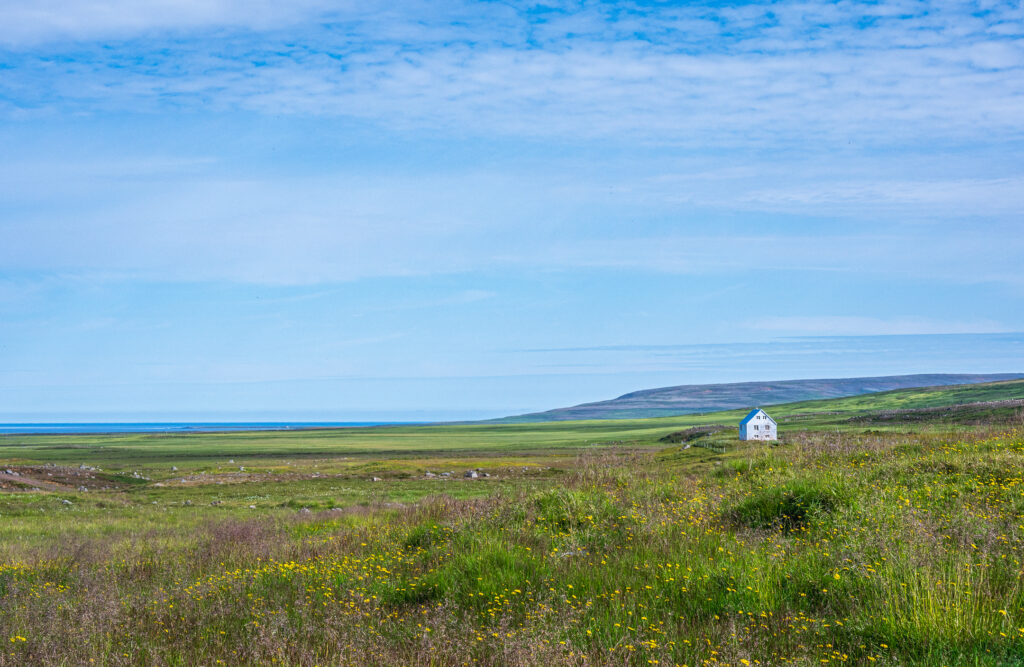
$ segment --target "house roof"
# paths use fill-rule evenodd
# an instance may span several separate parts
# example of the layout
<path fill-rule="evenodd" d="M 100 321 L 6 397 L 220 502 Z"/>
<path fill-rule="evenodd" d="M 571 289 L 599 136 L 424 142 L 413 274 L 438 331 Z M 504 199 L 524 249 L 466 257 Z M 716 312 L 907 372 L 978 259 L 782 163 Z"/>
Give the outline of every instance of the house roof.
<path fill-rule="evenodd" d="M 763 410 L 759 408 L 755 408 L 748 413 L 741 421 L 740 424 L 741 426 L 747 423 L 760 413 L 763 413 Z M 774 423 L 774 419 L 773 419 L 765 413 L 764 413 L 766 417 Z"/>

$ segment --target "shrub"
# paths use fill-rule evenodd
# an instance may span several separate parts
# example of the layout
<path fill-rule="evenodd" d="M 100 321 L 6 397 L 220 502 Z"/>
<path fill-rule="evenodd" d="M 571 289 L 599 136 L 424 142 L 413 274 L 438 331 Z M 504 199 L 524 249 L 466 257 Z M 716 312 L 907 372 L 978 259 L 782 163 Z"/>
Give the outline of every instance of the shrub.
<path fill-rule="evenodd" d="M 823 519 L 847 503 L 847 497 L 837 488 L 810 481 L 794 481 L 779 487 L 764 489 L 726 512 L 726 518 L 732 523 L 750 528 L 783 530 L 788 531 L 806 528 L 815 519 Z"/>

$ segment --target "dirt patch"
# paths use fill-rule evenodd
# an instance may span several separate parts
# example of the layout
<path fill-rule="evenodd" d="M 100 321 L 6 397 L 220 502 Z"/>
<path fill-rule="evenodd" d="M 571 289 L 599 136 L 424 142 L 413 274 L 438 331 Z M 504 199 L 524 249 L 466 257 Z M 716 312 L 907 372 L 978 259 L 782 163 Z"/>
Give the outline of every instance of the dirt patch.
<path fill-rule="evenodd" d="M 25 491 L 44 490 L 48 491 L 67 490 L 67 487 L 53 481 L 44 479 L 37 479 L 34 475 L 27 474 L 20 469 L 6 468 L 0 470 L 0 489 L 7 491 Z"/>
<path fill-rule="evenodd" d="M 50 465 L 44 466 L 8 466 L 0 465 L 0 490 L 9 491 L 27 491 L 38 490 L 43 491 L 66 492 L 84 489 L 88 491 L 119 490 L 128 486 L 111 476 L 91 467 L 71 467 Z"/>

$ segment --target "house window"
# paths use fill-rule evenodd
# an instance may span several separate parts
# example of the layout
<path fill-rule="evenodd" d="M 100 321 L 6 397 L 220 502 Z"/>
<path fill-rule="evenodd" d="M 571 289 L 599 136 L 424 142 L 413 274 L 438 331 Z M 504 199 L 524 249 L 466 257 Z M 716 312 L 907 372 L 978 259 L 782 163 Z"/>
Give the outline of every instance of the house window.
<path fill-rule="evenodd" d="M 758 425 L 754 425 L 754 429 L 757 430 L 759 430 L 759 426 Z"/>

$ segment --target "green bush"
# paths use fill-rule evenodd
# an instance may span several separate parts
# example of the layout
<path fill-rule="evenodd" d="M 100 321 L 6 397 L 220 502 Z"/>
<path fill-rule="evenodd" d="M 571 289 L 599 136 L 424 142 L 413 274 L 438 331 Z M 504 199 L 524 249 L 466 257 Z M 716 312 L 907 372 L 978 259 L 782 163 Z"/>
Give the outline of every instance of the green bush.
<path fill-rule="evenodd" d="M 736 525 L 760 529 L 774 529 L 786 531 L 798 530 L 808 527 L 814 520 L 822 520 L 847 503 L 849 498 L 836 487 L 823 485 L 816 481 L 793 481 L 782 486 L 762 490 L 726 512 L 726 518 Z"/>

